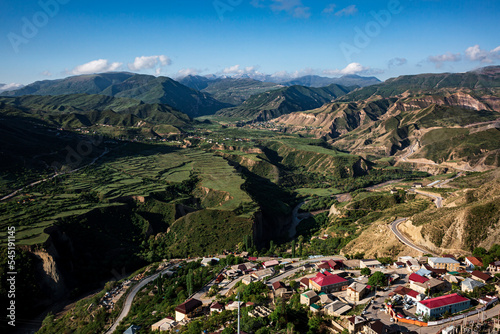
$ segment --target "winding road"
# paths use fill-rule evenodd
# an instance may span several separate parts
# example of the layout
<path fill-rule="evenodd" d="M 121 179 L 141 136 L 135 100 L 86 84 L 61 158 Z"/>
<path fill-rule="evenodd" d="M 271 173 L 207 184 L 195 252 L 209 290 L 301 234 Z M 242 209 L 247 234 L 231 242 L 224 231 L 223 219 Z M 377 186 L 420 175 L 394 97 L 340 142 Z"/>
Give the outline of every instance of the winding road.
<path fill-rule="evenodd" d="M 161 274 L 165 274 L 171 267 L 169 266 L 161 272 L 153 275 L 146 278 L 136 285 L 131 288 L 130 292 L 127 296 L 123 306 L 123 308 L 120 314 L 115 321 L 111 328 L 106 331 L 105 334 L 110 334 L 114 332 L 120 323 L 128 314 L 131 308 L 133 300 L 138 292 L 146 285 L 154 280 Z"/>
<path fill-rule="evenodd" d="M 404 244 L 424 254 L 428 254 L 437 255 L 432 252 L 418 246 L 413 243 L 402 234 L 398 229 L 398 225 L 408 220 L 410 218 L 401 218 L 392 222 L 390 226 L 391 230 L 400 241 Z"/>

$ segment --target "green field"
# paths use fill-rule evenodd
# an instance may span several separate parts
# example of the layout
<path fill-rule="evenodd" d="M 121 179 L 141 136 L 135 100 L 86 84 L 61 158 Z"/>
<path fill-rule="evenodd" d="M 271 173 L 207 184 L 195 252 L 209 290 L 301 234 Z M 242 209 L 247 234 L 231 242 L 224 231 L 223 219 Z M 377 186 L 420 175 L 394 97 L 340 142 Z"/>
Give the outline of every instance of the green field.
<path fill-rule="evenodd" d="M 10 200 L 0 203 L 0 225 L 5 232 L 8 225 L 17 226 L 19 244 L 35 244 L 45 241 L 48 236 L 42 230 L 56 223 L 59 218 L 82 215 L 95 208 L 122 205 L 115 202 L 121 198 L 135 196 L 148 196 L 153 193 L 163 193 L 171 184 L 178 184 L 189 179 L 194 172 L 199 178 L 196 194 L 200 196 L 203 207 L 221 210 L 234 210 L 244 203 L 252 203 L 251 198 L 240 188 L 245 180 L 223 158 L 212 153 L 194 149 L 177 150 L 163 146 L 132 144 L 108 155 L 100 163 L 71 174 L 65 175 L 38 185 L 19 194 Z M 6 236 L 4 231 L 0 236 Z"/>

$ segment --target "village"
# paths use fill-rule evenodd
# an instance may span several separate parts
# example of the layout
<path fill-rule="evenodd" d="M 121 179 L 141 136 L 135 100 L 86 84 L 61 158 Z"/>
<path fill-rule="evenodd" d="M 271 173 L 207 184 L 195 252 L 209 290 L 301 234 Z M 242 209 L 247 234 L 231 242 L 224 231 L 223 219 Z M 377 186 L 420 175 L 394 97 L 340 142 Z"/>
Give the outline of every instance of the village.
<path fill-rule="evenodd" d="M 330 333 L 359 333 L 372 334 L 414 332 L 423 333 L 456 333 L 462 331 L 479 333 L 478 328 L 490 330 L 494 333 L 500 331 L 500 321 L 486 322 L 490 318 L 499 315 L 498 295 L 500 291 L 500 261 L 493 262 L 483 271 L 477 269 L 484 266 L 480 258 L 470 256 L 459 261 L 450 255 L 442 257 L 420 257 L 402 256 L 390 264 L 383 264 L 375 259 L 350 259 L 340 256 L 312 256 L 307 259 L 290 259 L 245 257 L 243 263 L 226 267 L 208 284 L 175 308 L 175 316 L 166 317 L 151 326 L 151 331 L 169 331 L 176 332 L 194 320 L 226 311 L 238 311 L 247 307 L 249 317 L 267 318 L 279 303 L 285 303 L 298 294 L 300 302 L 310 315 L 322 316 L 327 322 Z M 227 302 L 227 297 L 236 295 L 239 286 L 249 286 L 253 284 L 265 284 L 267 302 L 259 303 L 238 301 L 238 296 Z M 209 267 L 218 263 L 220 258 L 203 258 L 200 265 Z M 171 275 L 178 263 L 173 266 L 161 266 L 161 270 L 167 269 Z M 135 333 L 138 327 L 132 325 L 124 333 Z"/>

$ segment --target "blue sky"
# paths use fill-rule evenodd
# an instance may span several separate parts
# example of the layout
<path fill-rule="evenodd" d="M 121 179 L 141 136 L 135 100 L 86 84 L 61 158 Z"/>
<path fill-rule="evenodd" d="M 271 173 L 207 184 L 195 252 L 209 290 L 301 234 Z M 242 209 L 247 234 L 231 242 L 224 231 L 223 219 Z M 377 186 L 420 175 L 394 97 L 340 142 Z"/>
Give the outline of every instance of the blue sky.
<path fill-rule="evenodd" d="M 500 1 L 396 0 L 373 1 L 313 0 L 166 0 L 161 1 L 95 0 L 9 0 L 2 2 L 0 14 L 0 47 L 1 53 L 0 82 L 26 84 L 36 80 L 53 79 L 79 74 L 109 71 L 126 71 L 175 77 L 185 74 L 205 74 L 248 75 L 270 74 L 339 76 L 345 74 L 374 75 L 383 80 L 397 75 L 430 72 L 463 72 L 482 66 L 500 64 Z"/>

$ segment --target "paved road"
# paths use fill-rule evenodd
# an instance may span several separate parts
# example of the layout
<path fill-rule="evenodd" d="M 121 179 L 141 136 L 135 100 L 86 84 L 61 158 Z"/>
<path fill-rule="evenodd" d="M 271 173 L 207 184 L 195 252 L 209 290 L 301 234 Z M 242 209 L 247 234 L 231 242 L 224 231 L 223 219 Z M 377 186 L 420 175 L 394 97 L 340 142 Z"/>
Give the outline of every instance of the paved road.
<path fill-rule="evenodd" d="M 424 254 L 431 254 L 436 255 L 436 254 L 418 246 L 413 243 L 402 234 L 398 229 L 398 225 L 405 221 L 409 219 L 410 218 L 401 218 L 392 222 L 390 226 L 391 230 L 400 241 L 406 245 Z"/>
<path fill-rule="evenodd" d="M 156 279 L 160 274 L 158 273 L 153 275 L 146 278 L 136 285 L 132 287 L 124 303 L 122 311 L 110 329 L 105 334 L 110 334 L 114 332 L 120 323 L 128 314 L 132 306 L 133 300 L 138 292 L 145 286 L 149 283 Z M 171 267 L 169 266 L 161 272 L 164 275 Z"/>
<path fill-rule="evenodd" d="M 425 192 L 414 189 L 410 189 L 409 191 L 413 192 L 429 197 L 433 199 L 437 208 L 441 208 L 443 206 L 442 203 L 443 199 L 441 196 Z"/>

